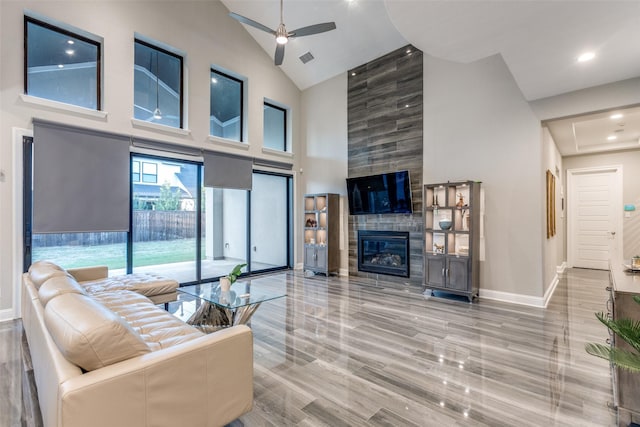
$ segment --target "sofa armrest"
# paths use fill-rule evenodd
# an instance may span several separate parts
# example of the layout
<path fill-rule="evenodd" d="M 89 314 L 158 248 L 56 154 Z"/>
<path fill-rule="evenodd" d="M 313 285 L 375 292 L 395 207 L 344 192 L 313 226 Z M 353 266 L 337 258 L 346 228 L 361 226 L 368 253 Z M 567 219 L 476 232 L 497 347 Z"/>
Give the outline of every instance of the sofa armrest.
<path fill-rule="evenodd" d="M 108 277 L 108 266 L 92 266 L 90 267 L 84 267 L 68 269 L 66 271 L 74 277 L 77 282 L 85 282 L 95 280 L 104 279 Z"/>
<path fill-rule="evenodd" d="M 181 344 L 140 356 L 72 378 L 60 385 L 60 394 L 58 426 L 79 427 L 90 425 L 96 427 L 113 427 L 174 426 L 178 425 L 201 426 L 224 425 L 252 409 L 253 399 L 253 339 L 251 330 L 247 326 L 241 325 L 222 330 Z"/>

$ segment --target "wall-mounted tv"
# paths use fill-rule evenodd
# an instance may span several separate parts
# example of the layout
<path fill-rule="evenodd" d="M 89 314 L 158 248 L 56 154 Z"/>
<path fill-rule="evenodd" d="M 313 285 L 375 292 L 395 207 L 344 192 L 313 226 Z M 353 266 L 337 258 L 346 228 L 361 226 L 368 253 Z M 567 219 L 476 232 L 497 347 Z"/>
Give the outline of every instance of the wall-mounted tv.
<path fill-rule="evenodd" d="M 355 178 L 347 178 L 347 190 L 350 215 L 387 214 L 412 213 L 412 204 L 410 180 L 408 171 L 402 171 Z"/>

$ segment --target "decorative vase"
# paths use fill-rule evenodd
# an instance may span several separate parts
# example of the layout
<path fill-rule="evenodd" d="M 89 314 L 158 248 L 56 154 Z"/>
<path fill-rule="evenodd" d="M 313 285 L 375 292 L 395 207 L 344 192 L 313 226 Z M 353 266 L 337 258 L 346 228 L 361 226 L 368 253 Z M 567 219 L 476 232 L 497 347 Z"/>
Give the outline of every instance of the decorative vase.
<path fill-rule="evenodd" d="M 229 291 L 231 286 L 231 282 L 229 278 L 227 277 L 221 277 L 220 280 L 220 290 L 223 292 L 227 292 Z"/>

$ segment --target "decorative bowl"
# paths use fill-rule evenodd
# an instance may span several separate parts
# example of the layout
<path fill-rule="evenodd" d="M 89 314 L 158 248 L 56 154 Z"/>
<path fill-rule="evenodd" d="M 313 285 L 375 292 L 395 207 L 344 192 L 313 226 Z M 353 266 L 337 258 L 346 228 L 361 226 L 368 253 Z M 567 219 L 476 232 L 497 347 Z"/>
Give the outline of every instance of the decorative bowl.
<path fill-rule="evenodd" d="M 448 230 L 450 229 L 452 225 L 452 221 L 448 219 L 442 219 L 440 220 L 439 221 L 439 225 L 442 230 Z"/>

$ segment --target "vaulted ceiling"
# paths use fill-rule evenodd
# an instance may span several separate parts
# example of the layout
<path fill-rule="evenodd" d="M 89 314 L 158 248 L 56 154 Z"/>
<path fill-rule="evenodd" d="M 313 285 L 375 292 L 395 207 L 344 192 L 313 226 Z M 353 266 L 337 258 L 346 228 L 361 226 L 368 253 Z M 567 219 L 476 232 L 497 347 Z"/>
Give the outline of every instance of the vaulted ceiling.
<path fill-rule="evenodd" d="M 542 0 L 481 0 L 463 1 L 439 0 L 284 0 L 284 20 L 288 31 L 321 22 L 334 21 L 338 29 L 325 33 L 292 39 L 287 45 L 282 70 L 302 90 L 383 55 L 408 43 L 435 57 L 465 63 L 471 62 L 499 53 L 509 68 L 526 99 L 532 100 L 640 76 L 640 1 Z M 229 10 L 276 29 L 280 20 L 279 0 L 222 0 Z M 275 46 L 274 37 L 267 33 L 245 26 L 253 38 L 273 57 Z M 581 63 L 576 58 L 588 51 L 596 54 L 593 60 Z M 298 58 L 309 51 L 315 59 L 305 64 Z"/>

